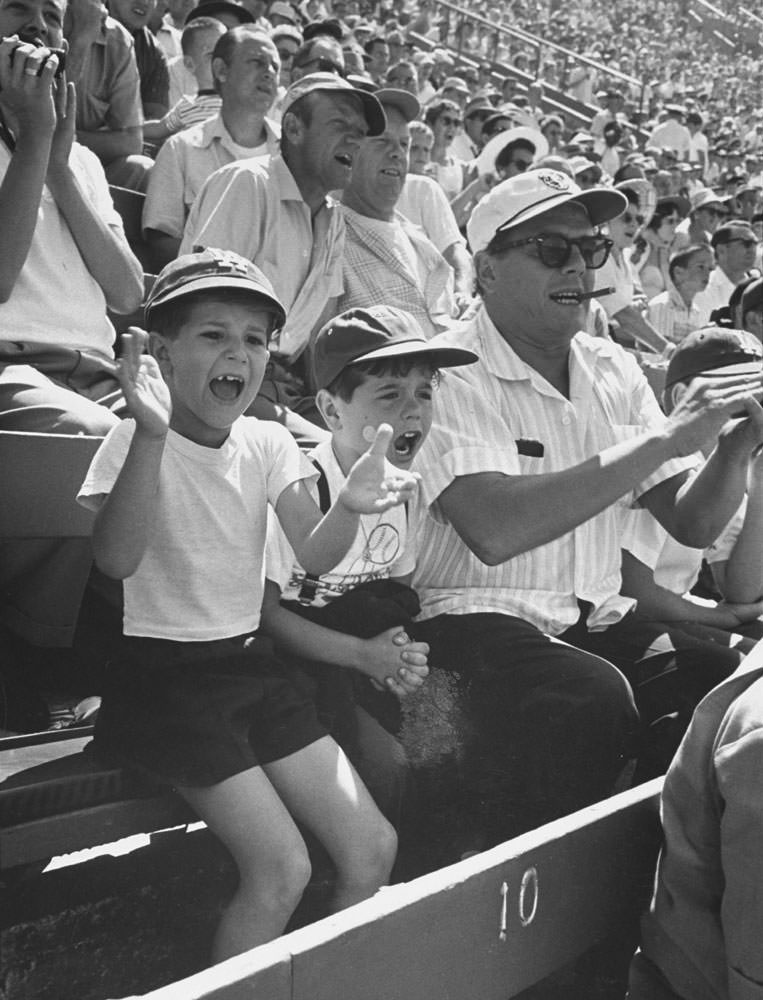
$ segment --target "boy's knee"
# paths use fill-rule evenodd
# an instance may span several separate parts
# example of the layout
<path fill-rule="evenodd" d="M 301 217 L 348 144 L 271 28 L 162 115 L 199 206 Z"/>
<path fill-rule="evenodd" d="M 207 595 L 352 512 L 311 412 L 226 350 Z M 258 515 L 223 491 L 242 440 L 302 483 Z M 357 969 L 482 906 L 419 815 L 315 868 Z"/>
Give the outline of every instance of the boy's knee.
<path fill-rule="evenodd" d="M 398 843 L 397 833 L 391 823 L 384 818 L 379 824 L 373 837 L 369 837 L 366 843 L 366 855 L 363 866 L 371 881 L 380 884 L 386 881 L 392 869 L 397 855 Z"/>

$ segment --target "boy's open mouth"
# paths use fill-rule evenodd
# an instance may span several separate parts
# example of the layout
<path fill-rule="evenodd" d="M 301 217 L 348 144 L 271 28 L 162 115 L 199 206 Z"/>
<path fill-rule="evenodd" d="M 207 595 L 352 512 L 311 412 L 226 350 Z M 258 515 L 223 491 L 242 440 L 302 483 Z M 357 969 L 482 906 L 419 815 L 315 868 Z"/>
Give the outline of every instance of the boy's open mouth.
<path fill-rule="evenodd" d="M 421 431 L 409 431 L 402 434 L 397 437 L 394 442 L 394 450 L 396 457 L 403 459 L 412 457 L 422 436 Z"/>
<path fill-rule="evenodd" d="M 223 401 L 230 402 L 235 401 L 240 395 L 244 387 L 244 381 L 241 377 L 232 375 L 224 375 L 212 379 L 210 383 L 210 390 L 215 397 Z"/>

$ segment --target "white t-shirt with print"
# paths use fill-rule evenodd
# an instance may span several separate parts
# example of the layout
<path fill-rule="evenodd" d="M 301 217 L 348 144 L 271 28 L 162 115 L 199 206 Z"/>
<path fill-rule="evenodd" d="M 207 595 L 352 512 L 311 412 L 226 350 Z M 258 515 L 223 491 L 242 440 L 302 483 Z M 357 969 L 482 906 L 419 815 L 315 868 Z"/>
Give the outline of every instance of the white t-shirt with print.
<path fill-rule="evenodd" d="M 322 607 L 363 583 L 373 580 L 404 576 L 414 571 L 415 557 L 407 524 L 408 518 L 406 507 L 401 505 L 379 514 L 361 515 L 358 532 L 346 555 L 331 572 L 323 575 L 316 582 L 313 577 L 308 581 L 275 517 L 269 516 L 266 567 L 266 575 L 280 587 L 282 599 L 317 607 Z M 323 441 L 309 454 L 325 472 L 329 498 L 336 497 L 346 478 L 334 456 L 331 441 Z M 317 484 L 313 483 L 310 489 L 318 502 Z M 387 475 L 395 474 L 394 467 L 388 463 Z"/>

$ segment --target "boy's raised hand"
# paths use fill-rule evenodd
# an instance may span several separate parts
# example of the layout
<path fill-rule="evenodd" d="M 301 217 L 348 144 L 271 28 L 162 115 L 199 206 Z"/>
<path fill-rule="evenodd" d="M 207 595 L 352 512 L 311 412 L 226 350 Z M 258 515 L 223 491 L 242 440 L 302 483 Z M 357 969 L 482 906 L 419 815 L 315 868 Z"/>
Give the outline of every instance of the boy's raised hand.
<path fill-rule="evenodd" d="M 394 476 L 386 477 L 385 457 L 394 432 L 389 424 L 380 424 L 368 449 L 353 465 L 338 498 L 347 509 L 359 514 L 379 513 L 397 505 L 405 503 L 415 495 L 418 481 L 417 476 L 398 469 Z"/>
<path fill-rule="evenodd" d="M 154 358 L 144 353 L 148 340 L 148 334 L 136 327 L 130 327 L 122 338 L 122 355 L 117 365 L 116 373 L 131 415 L 135 420 L 139 430 L 151 437 L 164 437 L 169 427 L 171 411 L 171 401 L 169 389 Z"/>

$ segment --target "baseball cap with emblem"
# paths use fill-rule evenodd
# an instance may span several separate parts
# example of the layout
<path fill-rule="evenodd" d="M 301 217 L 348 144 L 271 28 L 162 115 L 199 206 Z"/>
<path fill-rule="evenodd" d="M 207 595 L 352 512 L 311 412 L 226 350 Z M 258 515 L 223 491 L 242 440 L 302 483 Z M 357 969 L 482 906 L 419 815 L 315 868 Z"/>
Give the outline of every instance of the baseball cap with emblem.
<path fill-rule="evenodd" d="M 158 276 L 146 300 L 144 309 L 145 325 L 150 331 L 154 309 L 193 293 L 225 289 L 230 290 L 236 289 L 250 292 L 275 314 L 277 329 L 285 321 L 285 310 L 267 277 L 249 260 L 231 251 L 212 248 L 207 248 L 180 256 L 165 266 Z"/>
<path fill-rule="evenodd" d="M 763 374 L 763 345 L 754 335 L 743 330 L 714 326 L 708 326 L 689 333 L 677 346 L 669 361 L 665 379 L 665 388 L 700 375 L 714 376 L 721 375 L 730 376 L 740 374 Z"/>
<path fill-rule="evenodd" d="M 425 357 L 436 367 L 452 367 L 475 363 L 479 359 L 472 351 L 444 342 L 442 334 L 427 340 L 419 324 L 411 314 L 395 307 L 382 305 L 347 310 L 328 322 L 319 332 L 314 343 L 313 366 L 316 388 L 328 387 L 348 365 L 394 357 L 415 356 Z"/>
<path fill-rule="evenodd" d="M 532 169 L 497 184 L 482 198 L 473 211 L 467 225 L 467 233 L 472 253 L 484 250 L 498 232 L 507 231 L 574 200 L 585 208 L 593 225 L 597 226 L 621 214 L 627 207 L 627 199 L 617 190 L 601 187 L 582 190 L 569 175 L 549 169 Z"/>
<path fill-rule="evenodd" d="M 368 125 L 368 136 L 376 136 L 382 134 L 386 127 L 386 119 L 382 106 L 374 95 L 364 90 L 354 87 L 345 79 L 333 73 L 327 72 L 317 72 L 303 77 L 291 84 L 286 92 L 282 105 L 282 117 L 288 112 L 297 101 L 311 93 L 348 93 L 357 95 L 361 101 L 365 118 Z"/>

